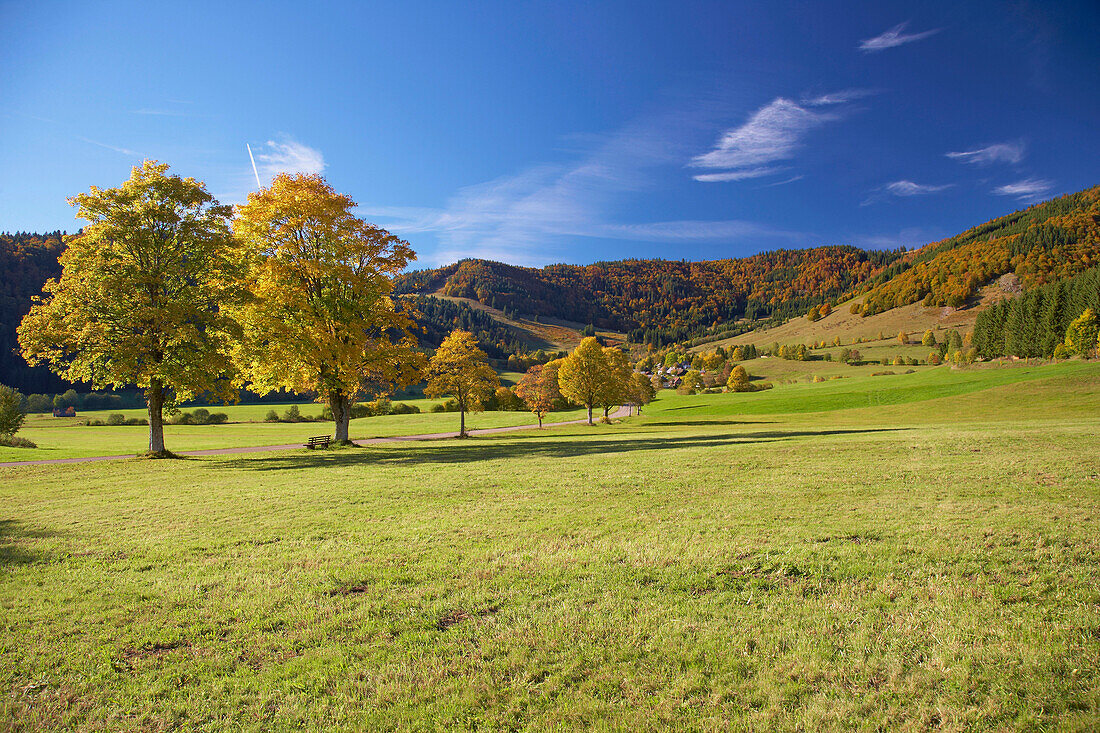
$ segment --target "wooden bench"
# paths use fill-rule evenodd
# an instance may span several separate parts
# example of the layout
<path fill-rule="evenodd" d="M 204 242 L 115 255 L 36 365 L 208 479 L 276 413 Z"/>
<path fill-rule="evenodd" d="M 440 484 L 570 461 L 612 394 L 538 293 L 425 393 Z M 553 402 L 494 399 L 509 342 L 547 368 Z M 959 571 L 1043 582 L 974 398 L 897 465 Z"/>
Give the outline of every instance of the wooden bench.
<path fill-rule="evenodd" d="M 325 448 L 327 449 L 332 440 L 331 436 L 326 435 L 322 436 L 318 436 L 310 437 L 305 445 L 308 449 L 321 448 Z"/>

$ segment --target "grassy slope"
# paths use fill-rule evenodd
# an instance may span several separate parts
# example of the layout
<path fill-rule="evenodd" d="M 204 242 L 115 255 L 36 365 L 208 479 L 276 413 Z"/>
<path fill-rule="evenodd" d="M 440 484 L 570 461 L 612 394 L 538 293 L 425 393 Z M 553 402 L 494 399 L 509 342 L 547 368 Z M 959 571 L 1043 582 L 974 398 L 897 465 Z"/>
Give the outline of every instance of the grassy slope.
<path fill-rule="evenodd" d="M 583 340 L 580 332 L 586 324 L 550 318 L 542 318 L 537 321 L 523 317 L 513 319 L 504 315 L 503 311 L 481 303 L 473 299 L 445 296 L 439 293 L 435 293 L 430 296 L 457 303 L 464 304 L 476 310 L 484 312 L 503 325 L 510 328 L 529 344 L 531 349 L 560 350 L 571 351 Z M 626 343 L 626 334 L 609 330 L 598 330 L 597 333 L 607 345 Z"/>
<path fill-rule="evenodd" d="M 81 413 L 75 420 L 42 415 L 31 415 L 19 435 L 37 443 L 38 449 L 7 448 L 0 446 L 0 461 L 9 461 L 139 453 L 148 446 L 148 430 L 147 426 L 80 426 L 78 421 L 91 418 L 105 419 L 111 411 Z M 165 425 L 165 443 L 171 450 L 182 451 L 214 448 L 288 444 L 305 441 L 309 436 L 332 434 L 332 422 L 288 423 L 245 422 L 262 420 L 267 411 L 274 409 L 282 415 L 288 405 L 237 405 L 207 409 L 228 413 L 232 422 L 221 425 Z M 419 406 L 424 412 L 420 414 L 360 418 L 351 421 L 350 434 L 352 439 L 457 431 L 459 423 L 458 413 L 427 413 L 434 400 L 404 400 L 408 403 Z M 526 412 L 492 412 L 467 414 L 467 429 L 537 424 L 534 416 Z M 550 422 L 578 419 L 584 416 L 582 410 L 552 413 Z M 315 403 L 300 404 L 302 415 L 320 414 L 321 406 Z M 144 417 L 145 410 L 122 410 L 127 416 Z"/>
<path fill-rule="evenodd" d="M 887 341 L 896 339 L 900 331 L 905 330 L 918 341 L 925 330 L 932 328 L 940 341 L 948 330 L 954 329 L 962 333 L 972 330 L 977 314 L 987 305 L 1003 296 L 996 286 L 986 286 L 968 307 L 963 309 L 927 308 L 918 303 L 897 308 L 865 318 L 849 312 L 850 303 L 860 301 L 862 297 L 838 305 L 830 315 L 816 322 L 811 322 L 805 317 L 794 318 L 779 326 L 752 332 L 695 347 L 692 351 L 713 351 L 718 344 L 728 348 L 740 344 L 770 345 L 775 342 L 782 344 L 812 343 L 824 340 L 829 343 L 839 335 L 845 345 L 852 345 L 856 338 L 877 340 L 880 332 L 887 337 Z M 924 349 L 922 356 L 926 356 L 928 350 Z"/>
<path fill-rule="evenodd" d="M 1100 476 L 1100 365 L 1079 363 L 1021 371 L 951 371 L 784 387 L 754 395 L 680 397 L 666 392 L 639 418 L 620 425 L 348 451 L 0 469 L 0 681 L 9 727 L 249 729 L 602 727 L 607 728 L 918 728 L 1095 727 L 1100 720 Z"/>

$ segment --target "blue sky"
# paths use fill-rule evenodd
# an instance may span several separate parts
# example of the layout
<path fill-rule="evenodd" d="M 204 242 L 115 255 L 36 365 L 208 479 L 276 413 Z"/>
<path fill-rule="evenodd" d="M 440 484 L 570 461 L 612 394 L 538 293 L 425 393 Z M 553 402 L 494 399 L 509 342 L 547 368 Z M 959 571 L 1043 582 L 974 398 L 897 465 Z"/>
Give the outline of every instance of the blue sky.
<path fill-rule="evenodd" d="M 743 256 L 767 249 L 835 244 L 880 247 L 924 244 L 1033 202 L 1100 183 L 1100 5 L 1095 2 L 985 2 L 445 3 L 231 3 L 0 2 L 0 200 L 0 231 L 78 228 L 65 198 L 94 186 L 118 185 L 144 156 L 170 163 L 176 172 L 201 178 L 221 201 L 238 203 L 256 186 L 245 145 L 251 144 L 263 179 L 282 169 L 322 172 L 337 190 L 353 195 L 365 217 L 409 239 L 425 267 L 475 255 L 525 265 L 653 257 L 700 259 Z"/>

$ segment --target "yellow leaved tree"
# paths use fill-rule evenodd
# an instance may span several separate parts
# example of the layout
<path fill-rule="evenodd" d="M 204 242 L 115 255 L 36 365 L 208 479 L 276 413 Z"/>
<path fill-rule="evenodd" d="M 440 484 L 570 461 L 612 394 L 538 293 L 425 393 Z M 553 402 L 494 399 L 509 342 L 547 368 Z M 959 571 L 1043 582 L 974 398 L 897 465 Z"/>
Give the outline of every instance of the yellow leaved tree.
<path fill-rule="evenodd" d="M 595 336 L 584 338 L 574 351 L 562 361 L 558 370 L 559 387 L 562 395 L 574 403 L 582 405 L 587 409 L 588 424 L 593 425 L 592 413 L 594 406 L 600 404 L 601 398 L 605 393 L 606 377 L 609 370 L 608 356 Z"/>
<path fill-rule="evenodd" d="M 373 396 L 419 381 L 424 360 L 411 333 L 414 321 L 392 296 L 394 278 L 415 256 L 408 243 L 354 215 L 355 202 L 348 196 L 336 193 L 319 175 L 279 174 L 268 188 L 250 194 L 247 203 L 239 207 L 233 230 L 245 248 L 243 284 L 252 297 L 234 313 L 244 329 L 237 356 L 250 388 L 263 394 L 279 389 L 315 393 L 332 411 L 336 443 L 348 443 L 351 405 L 367 391 Z"/>
<path fill-rule="evenodd" d="M 604 352 L 607 364 L 607 369 L 604 375 L 603 385 L 599 393 L 598 402 L 604 413 L 603 418 L 605 422 L 610 420 L 609 414 L 612 407 L 616 407 L 629 400 L 629 390 L 630 378 L 633 370 L 629 360 L 629 355 L 621 349 L 613 347 L 605 347 Z"/>
<path fill-rule="evenodd" d="M 44 363 L 66 380 L 89 383 L 95 388 L 138 386 L 144 390 L 148 409 L 150 455 L 164 455 L 163 410 L 202 393 L 235 401 L 231 344 L 238 330 L 225 309 L 237 300 L 238 259 L 229 229 L 230 207 L 218 205 L 199 180 L 166 174 L 170 166 L 150 160 L 132 170 L 130 178 L 118 188 L 96 189 L 69 199 L 88 223 L 78 235 L 67 238 L 60 279 L 47 281 L 17 331 L 23 356 L 31 365 Z"/>
<path fill-rule="evenodd" d="M 427 371 L 427 382 L 424 392 L 431 397 L 450 396 L 456 400 L 460 413 L 460 438 L 466 438 L 465 417 L 466 412 L 479 412 L 483 407 L 483 402 L 493 395 L 500 382 L 497 374 L 488 363 L 486 354 L 478 347 L 476 339 L 472 333 L 456 329 L 441 344 L 429 361 Z"/>

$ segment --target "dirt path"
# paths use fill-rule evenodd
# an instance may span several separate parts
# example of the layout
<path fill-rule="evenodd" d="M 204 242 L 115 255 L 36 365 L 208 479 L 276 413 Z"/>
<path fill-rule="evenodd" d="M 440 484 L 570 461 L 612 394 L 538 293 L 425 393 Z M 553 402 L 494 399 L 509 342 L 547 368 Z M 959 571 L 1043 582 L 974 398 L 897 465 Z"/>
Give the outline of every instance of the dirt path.
<path fill-rule="evenodd" d="M 184 456 L 197 456 L 239 454 L 304 449 L 303 443 L 186 451 L 178 452 Z M 132 454 L 53 459 L 10 462 L 0 462 L 0 467 L 25 466 L 78 463 L 130 459 L 136 457 Z M 457 437 L 453 432 L 436 433 L 361 439 L 353 441 L 356 445 L 363 446 L 408 441 L 433 440 Z M 478 429 L 468 431 L 469 436 L 477 436 L 517 431 L 537 429 L 534 425 L 514 426 Z M 544 428 L 564 426 L 586 423 L 586 419 L 544 424 Z M 616 418 L 626 417 L 629 409 L 621 406 L 610 416 Z"/>

